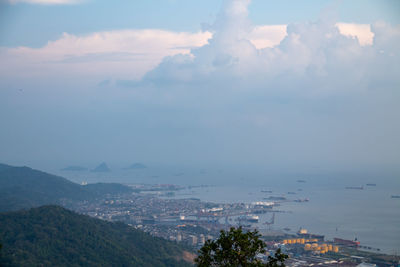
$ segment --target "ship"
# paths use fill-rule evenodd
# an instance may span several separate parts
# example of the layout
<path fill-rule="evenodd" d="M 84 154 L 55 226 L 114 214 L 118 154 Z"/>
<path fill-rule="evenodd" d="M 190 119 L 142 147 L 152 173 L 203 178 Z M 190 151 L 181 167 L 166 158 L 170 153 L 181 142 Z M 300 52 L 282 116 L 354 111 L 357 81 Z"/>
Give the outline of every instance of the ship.
<path fill-rule="evenodd" d="M 400 195 L 392 195 L 391 198 L 400 198 Z"/>
<path fill-rule="evenodd" d="M 258 223 L 259 221 L 259 216 L 255 215 L 243 215 L 245 216 L 240 216 L 239 219 L 239 221 L 244 221 L 254 223 Z"/>
<path fill-rule="evenodd" d="M 367 183 L 366 186 L 376 186 L 376 184 L 374 183 Z"/>
<path fill-rule="evenodd" d="M 261 192 L 266 193 L 272 193 L 272 191 L 270 190 L 261 190 Z"/>
<path fill-rule="evenodd" d="M 345 189 L 349 189 L 362 190 L 364 189 L 363 186 L 347 186 L 349 187 L 345 187 Z"/>
<path fill-rule="evenodd" d="M 286 198 L 282 196 L 269 196 L 271 197 L 265 198 L 263 199 L 270 200 L 286 200 Z"/>
<path fill-rule="evenodd" d="M 299 199 L 294 200 L 294 202 L 309 202 L 309 199 L 308 198 L 304 198 L 304 199 L 299 198 Z"/>

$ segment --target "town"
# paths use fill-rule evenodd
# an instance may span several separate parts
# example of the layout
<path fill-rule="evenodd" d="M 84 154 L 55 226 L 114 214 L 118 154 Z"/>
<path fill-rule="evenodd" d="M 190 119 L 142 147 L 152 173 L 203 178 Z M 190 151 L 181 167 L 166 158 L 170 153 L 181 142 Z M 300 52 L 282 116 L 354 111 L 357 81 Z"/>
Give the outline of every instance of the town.
<path fill-rule="evenodd" d="M 241 226 L 244 230 L 256 230 L 255 224 L 259 219 L 259 214 L 271 213 L 271 219 L 263 224 L 269 226 L 274 224 L 275 213 L 284 212 L 279 209 L 282 199 L 271 199 L 267 201 L 263 201 L 248 203 L 219 203 L 205 202 L 195 198 L 189 198 L 177 199 L 173 197 L 177 191 L 184 189 L 183 187 L 174 185 L 151 185 L 135 184 L 129 186 L 133 189 L 133 193 L 126 193 L 107 195 L 104 199 L 100 199 L 70 204 L 73 209 L 80 213 L 108 221 L 121 221 L 135 228 L 140 229 L 152 235 L 187 245 L 196 251 L 208 240 L 215 239 L 219 234 L 220 230 L 227 230 L 232 226 L 236 227 Z M 363 267 L 386 266 L 398 266 L 400 260 L 399 256 L 388 255 L 380 253 L 378 249 L 372 253 L 371 248 L 362 246 L 358 241 L 336 238 L 332 240 L 325 240 L 325 236 L 308 233 L 307 229 L 301 229 L 295 234 L 290 234 L 279 231 L 263 232 L 261 237 L 267 244 L 267 254 L 258 256 L 266 260 L 278 248 L 290 256 L 287 262 L 287 266 L 359 266 Z"/>

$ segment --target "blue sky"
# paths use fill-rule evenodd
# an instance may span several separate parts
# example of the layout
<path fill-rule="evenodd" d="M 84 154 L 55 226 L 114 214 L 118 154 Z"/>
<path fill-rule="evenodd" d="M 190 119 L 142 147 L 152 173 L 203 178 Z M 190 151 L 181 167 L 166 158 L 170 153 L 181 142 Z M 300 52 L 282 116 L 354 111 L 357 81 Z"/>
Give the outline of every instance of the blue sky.
<path fill-rule="evenodd" d="M 398 170 L 400 155 L 400 105 L 400 46 L 399 1 L 345 1 L 266 1 L 262 0 L 190 1 L 185 0 L 145 1 L 76 1 L 72 4 L 49 4 L 47 0 L 4 0 L 1 5 L 0 48 L 0 119 L 2 127 L 0 134 L 0 162 L 21 165 L 51 163 L 58 166 L 69 165 L 96 164 L 104 161 L 125 164 L 138 161 L 146 163 L 237 166 L 242 165 L 264 168 L 303 170 L 321 169 L 328 170 L 373 168 L 379 170 Z"/>

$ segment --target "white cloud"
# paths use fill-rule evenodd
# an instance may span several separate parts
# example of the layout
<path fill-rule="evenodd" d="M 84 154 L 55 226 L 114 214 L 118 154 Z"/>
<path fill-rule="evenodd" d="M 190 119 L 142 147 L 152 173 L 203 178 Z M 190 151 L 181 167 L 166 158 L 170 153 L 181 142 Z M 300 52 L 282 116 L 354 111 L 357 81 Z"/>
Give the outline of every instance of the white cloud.
<path fill-rule="evenodd" d="M 252 27 L 247 18 L 247 12 L 245 8 L 249 1 L 234 0 L 225 8 L 216 21 L 209 29 L 214 34 L 207 45 L 192 50 L 193 56 L 184 58 L 180 55 L 172 58 L 167 58 L 154 70 L 147 74 L 144 80 L 154 82 L 161 81 L 180 82 L 220 79 L 239 79 L 250 82 L 250 88 L 255 87 L 295 88 L 309 87 L 304 93 L 324 93 L 330 91 L 363 90 L 376 80 L 387 79 L 399 82 L 394 70 L 398 70 L 398 63 L 399 55 L 396 41 L 400 33 L 399 27 L 395 27 L 382 23 L 377 23 L 372 26 L 359 24 L 339 23 L 329 20 L 321 20 L 317 22 L 294 23 L 289 25 L 261 26 Z M 382 50 L 389 56 L 382 61 Z M 382 65 L 387 65 L 387 69 L 382 73 Z M 283 74 L 286 79 L 280 79 Z"/>
<path fill-rule="evenodd" d="M 353 38 L 357 38 L 360 44 L 363 45 L 372 45 L 373 43 L 373 39 L 374 35 L 371 30 L 371 28 L 369 24 L 365 24 L 345 23 L 337 23 L 336 26 L 338 27 L 341 34 L 352 37 Z"/>
<path fill-rule="evenodd" d="M 98 32 L 81 36 L 64 33 L 58 40 L 51 41 L 41 48 L 20 47 L 12 48 L 0 48 L 0 76 L 8 79 L 35 78 L 45 77 L 50 74 L 55 77 L 72 76 L 86 77 L 95 80 L 101 80 L 105 78 L 122 79 L 140 79 L 146 73 L 153 69 L 166 57 L 180 54 L 187 55 L 191 53 L 191 49 L 205 45 L 212 36 L 212 46 L 219 45 L 219 51 L 214 64 L 221 64 L 227 59 L 226 54 L 235 54 L 235 50 L 241 53 L 251 53 L 256 59 L 258 54 L 267 52 L 260 49 L 277 47 L 287 35 L 286 25 L 261 25 L 253 27 L 247 19 L 247 2 L 236 1 L 232 7 L 226 6 L 226 11 L 212 27 L 207 31 L 195 33 L 166 31 L 153 29 L 143 30 L 119 30 L 104 32 Z M 369 36 L 367 30 L 367 25 L 342 24 L 338 24 L 341 33 L 351 36 L 363 36 L 357 39 L 366 44 L 370 44 Z M 242 55 L 241 60 L 246 60 L 251 67 L 255 61 Z M 203 61 L 207 55 L 198 55 Z M 193 52 L 202 54 L 205 49 Z M 261 51 L 255 51 L 253 45 Z M 233 37 L 241 41 L 237 42 Z"/>
<path fill-rule="evenodd" d="M 78 36 L 64 33 L 60 39 L 50 42 L 42 48 L 19 47 L 15 48 L 1 48 L 0 53 L 0 72 L 3 77 L 27 77 L 70 76 L 88 77 L 101 80 L 105 77 L 122 78 L 139 78 L 145 73 L 159 64 L 164 57 L 179 54 L 188 54 L 191 48 L 204 45 L 211 36 L 208 32 L 191 33 L 181 32 L 175 32 L 149 29 L 151 30 L 126 30 L 95 33 L 83 36 Z"/>
<path fill-rule="evenodd" d="M 286 29 L 287 25 L 264 25 L 262 26 L 258 26 L 254 27 L 252 31 L 249 33 L 248 37 L 250 41 L 254 44 L 257 49 L 276 46 L 277 45 L 282 41 L 287 34 Z"/>

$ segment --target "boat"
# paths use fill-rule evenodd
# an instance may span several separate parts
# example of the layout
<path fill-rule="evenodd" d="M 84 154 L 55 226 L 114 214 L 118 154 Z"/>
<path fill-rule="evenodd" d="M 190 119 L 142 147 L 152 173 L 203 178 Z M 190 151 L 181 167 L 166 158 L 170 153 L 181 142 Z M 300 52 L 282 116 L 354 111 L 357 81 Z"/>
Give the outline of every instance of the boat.
<path fill-rule="evenodd" d="M 263 199 L 270 200 L 286 200 L 286 198 L 282 196 L 269 196 L 271 197 L 265 198 Z"/>
<path fill-rule="evenodd" d="M 261 192 L 266 193 L 272 193 L 272 191 L 270 190 L 261 190 Z"/>
<path fill-rule="evenodd" d="M 363 186 L 347 186 L 349 187 L 345 187 L 345 189 L 350 189 L 359 190 L 363 190 L 364 189 Z"/>
<path fill-rule="evenodd" d="M 400 198 L 400 195 L 392 195 L 391 198 Z"/>
<path fill-rule="evenodd" d="M 293 201 L 295 202 L 309 202 L 309 199 L 308 198 L 300 199 L 300 198 Z"/>
<path fill-rule="evenodd" d="M 239 221 L 244 221 L 254 223 L 258 223 L 259 221 L 259 216 L 255 215 L 243 215 L 245 216 L 240 216 L 239 219 Z"/>
<path fill-rule="evenodd" d="M 367 183 L 366 186 L 376 186 L 376 184 L 374 183 Z"/>

